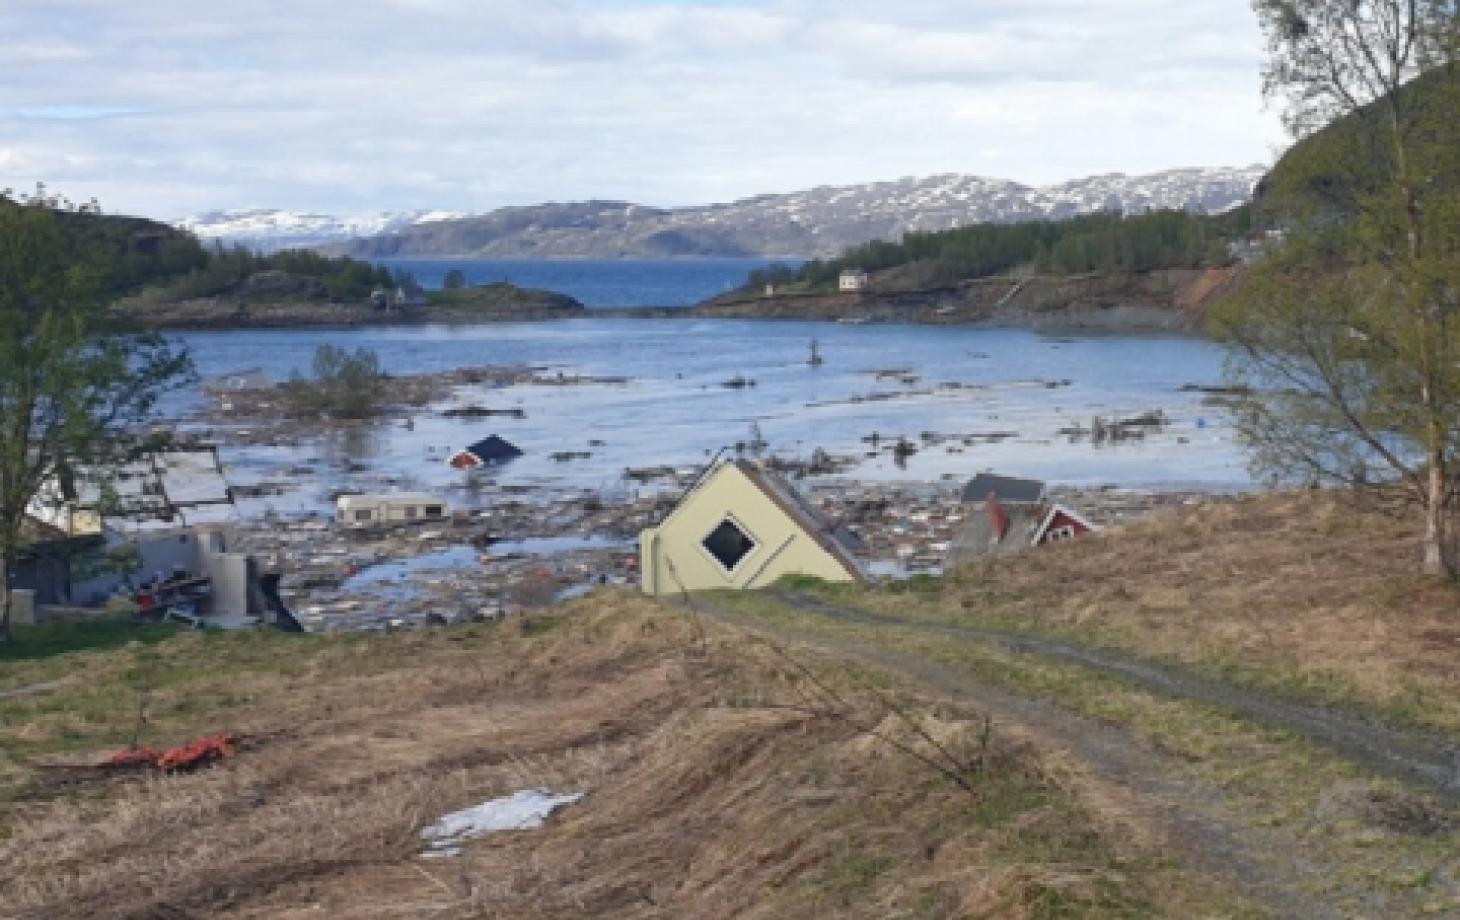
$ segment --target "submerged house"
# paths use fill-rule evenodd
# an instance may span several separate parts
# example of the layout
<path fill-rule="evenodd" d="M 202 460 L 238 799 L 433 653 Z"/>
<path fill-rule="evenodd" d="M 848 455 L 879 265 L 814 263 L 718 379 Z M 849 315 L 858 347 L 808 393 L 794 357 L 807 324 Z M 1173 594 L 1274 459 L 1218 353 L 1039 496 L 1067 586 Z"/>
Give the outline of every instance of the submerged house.
<path fill-rule="evenodd" d="M 970 510 L 965 524 L 950 543 L 945 564 L 950 570 L 987 557 L 1012 554 L 1032 548 L 1078 537 L 1096 531 L 1097 527 L 1073 509 L 1048 501 L 1046 485 L 1040 481 L 985 474 L 979 474 L 964 489 L 963 500 Z"/>
<path fill-rule="evenodd" d="M 501 464 L 523 456 L 523 452 L 513 444 L 496 435 L 491 435 L 453 454 L 448 461 L 448 465 L 457 470 L 468 470 Z"/>
<path fill-rule="evenodd" d="M 659 526 L 643 531 L 640 537 L 641 588 L 648 595 L 672 595 L 703 590 L 764 588 L 787 575 L 806 575 L 836 582 L 867 581 L 866 572 L 854 553 L 861 547 L 854 534 L 832 523 L 806 502 L 789 484 L 760 465 L 746 460 L 723 461 L 707 471 Z"/>

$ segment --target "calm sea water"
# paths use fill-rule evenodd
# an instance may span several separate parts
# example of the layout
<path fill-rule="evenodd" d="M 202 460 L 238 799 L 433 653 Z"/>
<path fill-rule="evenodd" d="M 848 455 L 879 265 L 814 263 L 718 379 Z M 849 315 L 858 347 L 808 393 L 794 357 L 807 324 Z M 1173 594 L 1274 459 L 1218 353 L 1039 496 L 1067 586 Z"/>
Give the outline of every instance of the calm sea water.
<path fill-rule="evenodd" d="M 307 367 L 318 344 L 373 347 L 391 373 L 429 372 L 476 365 L 528 364 L 571 373 L 627 376 L 628 384 L 467 389 L 416 417 L 413 431 L 393 422 L 349 437 L 324 433 L 305 443 L 278 448 L 226 451 L 236 481 L 289 478 L 282 470 L 308 460 L 326 471 L 295 500 L 276 507 L 324 507 L 329 489 L 397 487 L 461 490 L 462 478 L 443 463 L 452 450 L 497 432 L 527 452 L 498 475 L 501 482 L 549 487 L 622 487 L 625 467 L 698 464 L 721 448 L 747 439 L 754 423 L 777 454 L 806 457 L 816 448 L 860 458 L 851 478 L 933 481 L 988 470 L 1083 485 L 1236 488 L 1250 483 L 1226 417 L 1183 386 L 1219 382 L 1223 351 L 1209 342 L 1181 337 L 1125 336 L 1055 337 L 1004 329 L 685 319 L 642 320 L 587 317 L 557 322 L 455 327 L 197 333 L 185 336 L 205 377 L 260 367 L 277 381 Z M 1061 435 L 1061 429 L 1090 422 L 1092 416 L 1131 416 L 1153 409 L 1166 411 L 1172 425 L 1146 441 L 1099 447 Z M 870 435 L 919 441 L 925 431 L 956 438 L 1003 432 L 1002 442 L 928 446 L 900 467 L 884 452 L 868 458 Z M 526 419 L 447 420 L 439 413 L 451 404 L 523 409 Z M 826 364 L 812 368 L 807 361 L 810 339 L 817 338 Z M 878 378 L 876 372 L 896 369 L 919 378 L 913 383 Z M 550 453 L 589 450 L 586 460 L 552 462 Z M 756 385 L 730 390 L 721 383 L 738 376 Z M 363 469 L 344 469 L 344 459 L 363 464 Z"/>
<path fill-rule="evenodd" d="M 506 281 L 521 287 L 554 290 L 571 296 L 592 308 L 688 306 L 741 286 L 750 272 L 772 263 L 761 259 L 576 260 L 387 259 L 380 262 L 393 270 L 410 271 L 426 289 L 440 289 L 449 270 L 462 270 L 469 285 Z M 782 264 L 798 264 L 781 260 Z"/>

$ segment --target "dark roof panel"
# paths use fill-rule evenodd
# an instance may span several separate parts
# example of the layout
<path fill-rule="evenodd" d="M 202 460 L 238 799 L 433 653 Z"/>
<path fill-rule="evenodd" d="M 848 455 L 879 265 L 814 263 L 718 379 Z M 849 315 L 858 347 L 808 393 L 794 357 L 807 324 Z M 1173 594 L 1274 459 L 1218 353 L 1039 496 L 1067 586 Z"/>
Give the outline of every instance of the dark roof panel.
<path fill-rule="evenodd" d="M 963 502 L 974 503 L 986 501 L 990 493 L 995 494 L 1001 504 L 1038 503 L 1044 501 L 1046 485 L 1040 481 L 1001 476 L 993 474 L 978 474 L 965 488 L 963 494 Z"/>
<path fill-rule="evenodd" d="M 513 444 L 496 435 L 492 435 L 469 446 L 466 450 L 486 463 L 505 461 L 523 456 L 523 452 Z"/>
<path fill-rule="evenodd" d="M 853 578 L 862 581 L 867 580 L 866 572 L 857 557 L 861 542 L 847 527 L 835 524 L 809 503 L 785 480 L 759 465 L 746 461 L 733 461 L 741 472 L 843 566 Z"/>

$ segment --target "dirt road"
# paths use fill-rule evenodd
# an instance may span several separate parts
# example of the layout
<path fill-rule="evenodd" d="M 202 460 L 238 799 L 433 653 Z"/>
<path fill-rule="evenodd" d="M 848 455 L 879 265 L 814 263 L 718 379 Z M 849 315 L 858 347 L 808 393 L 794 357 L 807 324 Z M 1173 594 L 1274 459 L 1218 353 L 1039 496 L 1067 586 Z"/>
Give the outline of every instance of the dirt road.
<path fill-rule="evenodd" d="M 1460 803 L 1460 742 L 1432 733 L 1387 725 L 1332 708 L 1290 700 L 1110 651 L 1044 637 L 986 628 L 896 618 L 838 605 L 806 593 L 780 592 L 775 597 L 789 608 L 812 615 L 869 626 L 919 631 L 995 645 L 1013 652 L 1055 659 L 1129 682 L 1161 696 L 1209 705 L 1259 724 L 1287 731 L 1322 745 L 1371 771 L 1419 786 Z"/>
<path fill-rule="evenodd" d="M 1437 879 L 1443 899 L 1429 902 L 1375 890 L 1365 871 L 1356 871 L 1353 852 L 1311 839 L 1312 827 L 1273 820 L 1246 796 L 1193 769 L 1186 759 L 1117 722 L 1080 713 L 1040 696 L 998 684 L 969 669 L 931 659 L 878 638 L 899 634 L 981 645 L 1076 667 L 1103 678 L 1114 678 L 1164 700 L 1213 708 L 1260 726 L 1296 735 L 1370 771 L 1409 783 L 1452 801 L 1460 798 L 1453 740 L 1368 721 L 1351 714 L 1274 697 L 1116 653 L 1037 636 L 881 615 L 804 592 L 782 591 L 762 596 L 787 616 L 766 617 L 721 601 L 695 600 L 695 610 L 730 626 L 852 657 L 898 674 L 933 692 L 983 707 L 995 722 L 1016 725 L 1069 754 L 1090 771 L 1102 798 L 1114 797 L 1128 813 L 1158 829 L 1183 860 L 1234 880 L 1276 916 L 1300 918 L 1377 915 L 1400 916 L 1428 914 L 1427 906 L 1457 896 L 1455 875 Z M 849 635 L 828 635 L 826 623 L 858 627 Z"/>

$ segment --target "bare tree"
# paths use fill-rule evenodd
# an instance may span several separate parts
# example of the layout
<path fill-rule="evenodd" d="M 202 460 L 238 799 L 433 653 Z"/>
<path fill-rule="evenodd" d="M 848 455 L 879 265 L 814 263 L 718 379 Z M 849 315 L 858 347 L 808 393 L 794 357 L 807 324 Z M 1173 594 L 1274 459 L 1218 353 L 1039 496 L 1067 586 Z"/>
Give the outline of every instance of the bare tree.
<path fill-rule="evenodd" d="M 1454 475 L 1460 438 L 1460 212 L 1460 81 L 1456 0 L 1253 0 L 1269 49 L 1263 76 L 1266 96 L 1283 104 L 1285 121 L 1298 142 L 1270 177 L 1263 208 L 1286 229 L 1287 239 L 1216 314 L 1216 325 L 1235 345 L 1231 376 L 1258 394 L 1239 410 L 1239 429 L 1254 449 L 1254 467 L 1268 476 L 1361 484 L 1399 480 L 1424 511 L 1423 568 L 1433 574 L 1456 572 L 1450 520 L 1456 497 Z"/>

